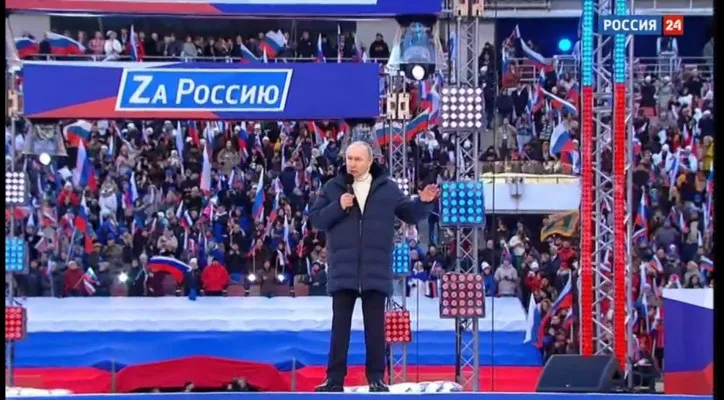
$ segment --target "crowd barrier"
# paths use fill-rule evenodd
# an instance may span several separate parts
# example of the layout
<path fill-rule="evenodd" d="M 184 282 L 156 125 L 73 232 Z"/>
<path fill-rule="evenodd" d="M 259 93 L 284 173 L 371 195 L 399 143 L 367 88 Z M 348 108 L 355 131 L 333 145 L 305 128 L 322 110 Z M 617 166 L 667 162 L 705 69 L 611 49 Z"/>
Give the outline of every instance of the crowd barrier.
<path fill-rule="evenodd" d="M 647 75 L 668 76 L 674 76 L 676 73 L 686 69 L 690 70 L 695 68 L 705 74 L 707 74 L 713 71 L 713 59 L 709 57 L 675 57 L 663 56 L 661 57 L 640 57 L 636 59 L 635 71 L 637 79 L 642 78 Z M 541 71 L 540 67 L 532 63 L 527 58 L 511 58 L 510 65 L 516 65 L 518 74 L 522 83 L 527 84 L 534 84 L 538 78 Z M 575 78 L 578 77 L 579 67 L 579 62 L 576 56 L 569 55 L 553 57 L 558 73 L 571 75 Z"/>
<path fill-rule="evenodd" d="M 38 54 L 27 58 L 28 60 L 37 61 L 83 61 L 106 62 L 127 62 L 136 61 L 128 55 L 118 55 L 110 57 L 102 54 L 69 55 L 49 54 Z M 201 56 L 192 57 L 188 56 L 143 56 L 143 62 L 225 62 L 230 63 L 239 62 L 248 64 L 249 60 L 239 57 L 225 56 L 221 57 Z M 294 57 L 283 57 L 279 56 L 268 60 L 268 63 L 289 63 L 318 62 L 316 58 Z M 359 62 L 359 58 L 343 58 L 339 59 L 335 58 L 326 59 L 326 63 L 335 63 L 339 61 L 346 62 Z M 370 58 L 366 61 L 373 63 L 378 63 L 383 67 L 386 63 L 388 58 Z"/>

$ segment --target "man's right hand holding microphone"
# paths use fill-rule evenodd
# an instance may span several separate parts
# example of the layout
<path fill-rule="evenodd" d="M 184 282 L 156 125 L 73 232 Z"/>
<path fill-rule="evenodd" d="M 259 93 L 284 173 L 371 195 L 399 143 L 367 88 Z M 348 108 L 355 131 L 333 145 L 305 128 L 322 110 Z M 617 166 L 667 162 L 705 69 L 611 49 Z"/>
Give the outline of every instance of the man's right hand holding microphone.
<path fill-rule="evenodd" d="M 354 201 L 355 197 L 353 194 L 348 193 L 344 193 L 340 198 L 340 205 L 342 209 L 346 211 L 354 205 Z"/>

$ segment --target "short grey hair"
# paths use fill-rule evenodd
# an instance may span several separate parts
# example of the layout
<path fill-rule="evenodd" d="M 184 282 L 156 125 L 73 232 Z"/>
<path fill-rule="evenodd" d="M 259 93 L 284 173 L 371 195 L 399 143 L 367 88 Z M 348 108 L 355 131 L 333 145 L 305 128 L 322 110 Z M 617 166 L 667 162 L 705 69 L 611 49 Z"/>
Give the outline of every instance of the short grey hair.
<path fill-rule="evenodd" d="M 346 154 L 349 150 L 349 149 L 353 147 L 358 146 L 364 147 L 367 152 L 369 159 L 372 160 L 374 159 L 373 154 L 373 150 L 371 145 L 365 141 L 355 141 L 351 143 L 347 146 L 345 153 Z"/>

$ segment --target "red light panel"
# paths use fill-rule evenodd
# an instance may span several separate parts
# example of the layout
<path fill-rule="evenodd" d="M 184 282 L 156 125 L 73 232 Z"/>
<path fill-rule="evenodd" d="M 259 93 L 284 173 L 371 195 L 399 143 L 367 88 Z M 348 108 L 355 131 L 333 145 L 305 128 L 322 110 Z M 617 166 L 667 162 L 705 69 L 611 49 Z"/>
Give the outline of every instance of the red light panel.
<path fill-rule="evenodd" d="M 440 317 L 449 319 L 452 318 L 484 318 L 485 314 L 483 276 L 479 274 L 448 273 L 441 277 L 441 286 Z"/>
<path fill-rule="evenodd" d="M 580 263 L 581 288 L 590 288 L 594 287 L 593 270 L 594 232 L 593 222 L 594 218 L 594 173 L 593 169 L 594 159 L 594 121 L 593 103 L 594 91 L 592 86 L 584 86 L 582 90 L 581 117 L 581 209 L 580 252 L 581 256 Z M 581 355 L 593 355 L 594 298 L 592 290 L 581 290 L 579 295 L 581 304 L 580 315 Z"/>
<path fill-rule="evenodd" d="M 385 338 L 387 343 L 411 343 L 411 323 L 409 311 L 389 311 L 385 313 Z"/>
<path fill-rule="evenodd" d="M 626 367 L 627 352 L 625 315 L 626 317 L 626 271 L 626 227 L 625 223 L 626 209 L 626 157 L 627 137 L 626 112 L 627 100 L 626 83 L 616 83 L 614 87 L 613 151 L 613 231 L 614 242 L 613 247 L 613 266 L 612 270 L 614 278 L 614 353 L 617 357 L 622 368 Z"/>
<path fill-rule="evenodd" d="M 5 341 L 16 341 L 24 339 L 26 337 L 27 329 L 27 322 L 26 311 L 23 307 L 15 306 L 6 306 L 5 311 Z"/>

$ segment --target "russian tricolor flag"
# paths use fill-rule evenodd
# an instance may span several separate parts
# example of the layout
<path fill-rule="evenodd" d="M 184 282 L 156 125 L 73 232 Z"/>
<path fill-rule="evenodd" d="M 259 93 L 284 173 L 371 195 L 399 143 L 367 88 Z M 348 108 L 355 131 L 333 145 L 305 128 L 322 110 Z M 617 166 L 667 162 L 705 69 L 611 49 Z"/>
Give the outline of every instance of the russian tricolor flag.
<path fill-rule="evenodd" d="M 565 308 L 572 307 L 573 303 L 573 296 L 572 277 L 573 276 L 569 275 L 568 281 L 559 294 L 557 298 L 552 304 L 549 313 L 554 314 L 561 308 Z"/>
<path fill-rule="evenodd" d="M 204 193 L 209 193 L 211 189 L 211 165 L 209 156 L 207 146 L 204 146 L 203 153 L 203 161 L 201 174 L 200 181 L 200 188 Z"/>
<path fill-rule="evenodd" d="M 268 224 L 269 226 L 273 225 L 276 220 L 280 203 L 279 202 L 279 192 L 277 192 L 272 203 L 272 207 L 270 213 L 268 217 Z"/>
<path fill-rule="evenodd" d="M 81 43 L 66 36 L 50 32 L 46 32 L 46 36 L 50 46 L 52 54 L 63 55 L 80 55 L 85 54 L 86 48 Z"/>
<path fill-rule="evenodd" d="M 702 270 L 709 272 L 713 272 L 714 270 L 714 265 L 713 260 L 707 257 L 703 256 L 700 259 L 700 266 Z"/>
<path fill-rule="evenodd" d="M 132 61 L 140 61 L 138 51 L 136 40 L 136 36 L 134 28 L 132 24 L 130 31 L 130 57 Z"/>
<path fill-rule="evenodd" d="M 521 48 L 526 57 L 526 58 L 530 59 L 533 63 L 541 67 L 550 67 L 552 62 L 541 54 L 537 52 L 530 48 L 522 37 L 520 33 L 519 27 L 520 26 L 516 25 L 514 35 L 520 40 Z"/>
<path fill-rule="evenodd" d="M 642 232 L 638 235 L 644 235 L 643 238 L 647 238 L 648 230 L 648 201 L 646 192 L 645 187 L 640 200 L 639 209 L 635 219 L 635 225 L 641 228 Z M 635 233 L 634 236 L 638 236 Z"/>
<path fill-rule="evenodd" d="M 274 58 L 281 52 L 284 47 L 286 43 L 286 39 L 281 31 L 269 31 L 265 36 L 264 40 L 260 44 L 262 51 L 266 51 L 267 58 Z"/>
<path fill-rule="evenodd" d="M 540 348 L 544 347 L 544 342 L 546 334 L 546 328 L 552 318 L 557 312 L 559 309 L 564 308 L 572 307 L 573 303 L 572 280 L 572 276 L 570 275 L 567 283 L 562 290 L 557 298 L 541 321 L 539 326 L 537 328 L 537 341 L 536 346 Z M 526 333 L 526 338 L 529 336 Z"/>
<path fill-rule="evenodd" d="M 414 139 L 418 134 L 427 131 L 430 117 L 430 109 L 426 108 L 414 118 L 412 120 L 408 121 L 406 126 L 405 137 L 408 142 Z"/>
<path fill-rule="evenodd" d="M 25 37 L 19 38 L 14 38 L 15 46 L 18 52 L 18 56 L 21 58 L 24 58 L 35 55 L 39 52 L 39 43 L 35 40 Z"/>
<path fill-rule="evenodd" d="M 316 61 L 322 63 L 326 62 L 326 60 L 323 53 L 322 39 L 322 35 L 320 34 L 319 33 L 318 37 L 316 53 Z"/>
<path fill-rule="evenodd" d="M 84 208 L 80 206 L 78 215 L 75 216 L 74 221 L 74 229 L 84 234 L 84 251 L 89 255 L 93 250 L 93 243 L 89 233 L 89 225 L 86 213 Z"/>
<path fill-rule="evenodd" d="M 563 326 L 565 330 L 570 330 L 575 322 L 576 318 L 573 308 L 572 306 L 568 311 L 563 322 Z"/>
<path fill-rule="evenodd" d="M 78 149 L 76 160 L 76 165 L 72 173 L 73 184 L 80 187 L 88 187 L 93 192 L 95 192 L 97 188 L 97 182 L 93 166 L 87 156 L 86 150 L 83 142 L 80 142 Z"/>
<path fill-rule="evenodd" d="M 241 61 L 243 63 L 259 63 L 260 61 L 258 57 L 250 50 L 243 44 L 240 45 Z"/>
<path fill-rule="evenodd" d="M 199 147 L 200 145 L 200 140 L 199 131 L 195 121 L 187 121 L 187 132 L 188 136 L 192 138 L 192 142 L 194 146 Z"/>
<path fill-rule="evenodd" d="M 557 125 L 552 133 L 550 141 L 550 155 L 555 157 L 559 154 L 569 152 L 574 150 L 573 143 L 571 136 L 568 130 L 562 122 Z"/>
<path fill-rule="evenodd" d="M 531 293 L 530 297 L 526 322 L 526 334 L 524 339 L 524 343 L 528 343 L 532 342 L 534 337 L 538 333 L 541 322 L 541 314 L 538 306 L 535 300 L 533 295 Z"/>
<path fill-rule="evenodd" d="M 174 258 L 162 256 L 153 256 L 149 261 L 147 266 L 150 271 L 154 273 L 161 272 L 161 271 L 166 272 L 175 278 L 178 283 L 182 282 L 186 273 L 190 271 L 191 267 L 189 265 Z"/>
<path fill-rule="evenodd" d="M 65 138 L 68 142 L 70 147 L 78 147 L 81 142 L 86 143 L 90 140 L 92 125 L 90 122 L 83 120 L 79 120 L 64 127 L 63 132 Z"/>
<path fill-rule="evenodd" d="M 570 114 L 574 117 L 578 115 L 578 111 L 576 106 L 571 103 L 544 89 L 540 87 L 540 90 L 550 102 L 550 106 L 560 112 L 564 111 Z"/>
<path fill-rule="evenodd" d="M 263 219 L 264 209 L 265 196 L 263 188 L 264 181 L 263 178 L 264 173 L 262 169 L 260 174 L 255 195 L 254 200 L 252 207 L 252 214 L 255 221 L 260 221 Z"/>
<path fill-rule="evenodd" d="M 248 135 L 246 126 L 247 126 L 246 122 L 242 121 L 237 126 L 237 142 L 241 156 L 245 160 L 248 156 L 247 144 L 248 140 Z"/>
<path fill-rule="evenodd" d="M 318 127 L 315 122 L 311 121 L 309 121 L 305 123 L 306 127 L 309 132 L 314 134 L 314 143 L 317 145 L 321 145 L 326 139 L 326 135 L 322 132 L 321 128 Z"/>
<path fill-rule="evenodd" d="M 283 238 L 285 245 L 285 251 L 287 255 L 291 255 L 290 239 L 289 241 L 290 228 L 287 216 L 285 214 L 284 221 L 283 234 Z"/>
<path fill-rule="evenodd" d="M 401 124 L 397 123 L 392 123 L 392 125 L 383 123 L 379 121 L 375 126 L 375 130 L 377 141 L 379 145 L 387 145 L 390 141 L 390 130 L 392 129 L 395 134 L 399 134 L 401 130 Z"/>

